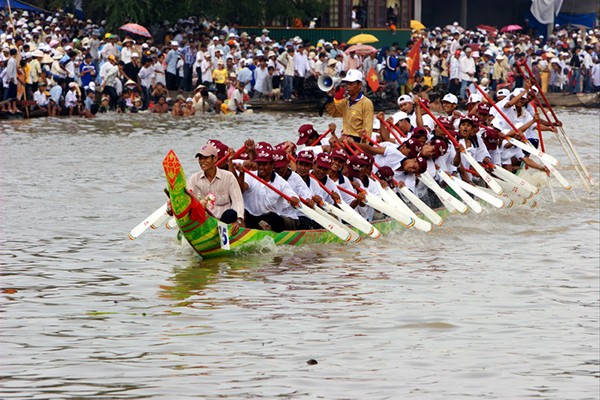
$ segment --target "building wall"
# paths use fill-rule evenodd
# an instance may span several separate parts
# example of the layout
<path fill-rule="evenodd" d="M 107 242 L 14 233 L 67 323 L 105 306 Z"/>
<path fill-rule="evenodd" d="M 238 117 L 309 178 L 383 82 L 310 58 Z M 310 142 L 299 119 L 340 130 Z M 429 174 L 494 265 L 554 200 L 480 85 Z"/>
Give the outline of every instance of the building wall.
<path fill-rule="evenodd" d="M 531 0 L 487 0 L 483 1 L 479 0 L 448 0 L 444 1 L 434 0 L 421 0 L 422 4 L 422 21 L 427 27 L 443 26 L 457 22 L 463 27 L 469 29 L 474 29 L 475 25 L 484 24 L 500 27 L 510 24 L 524 24 L 526 15 L 531 5 Z M 461 8 L 461 4 L 466 4 L 466 22 L 462 17 Z"/>

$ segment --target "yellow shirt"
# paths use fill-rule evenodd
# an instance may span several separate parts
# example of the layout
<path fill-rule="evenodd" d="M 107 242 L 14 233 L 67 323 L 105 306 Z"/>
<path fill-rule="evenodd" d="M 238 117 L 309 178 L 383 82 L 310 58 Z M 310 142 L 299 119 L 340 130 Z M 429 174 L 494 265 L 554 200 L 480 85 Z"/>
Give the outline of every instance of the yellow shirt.
<path fill-rule="evenodd" d="M 423 76 L 423 83 L 424 85 L 428 85 L 429 87 L 433 87 L 433 85 L 432 76 Z"/>
<path fill-rule="evenodd" d="M 224 69 L 217 69 L 213 70 L 212 77 L 215 83 L 222 84 L 226 83 L 228 77 L 228 73 L 227 69 L 223 68 Z"/>
<path fill-rule="evenodd" d="M 365 132 L 370 137 L 373 129 L 374 113 L 374 109 L 372 101 L 362 94 L 362 97 L 352 105 L 349 104 L 349 97 L 338 101 L 335 100 L 325 105 L 326 111 L 333 117 L 343 117 L 343 134 L 361 138 Z"/>

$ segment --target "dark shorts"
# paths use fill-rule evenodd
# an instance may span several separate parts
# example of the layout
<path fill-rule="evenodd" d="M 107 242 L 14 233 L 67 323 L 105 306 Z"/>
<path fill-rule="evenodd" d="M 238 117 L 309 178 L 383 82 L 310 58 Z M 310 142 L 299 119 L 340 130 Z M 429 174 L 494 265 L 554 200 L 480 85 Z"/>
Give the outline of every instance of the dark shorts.
<path fill-rule="evenodd" d="M 17 98 L 17 85 L 14 83 L 9 83 L 7 88 L 5 88 L 4 100 L 13 100 Z"/>

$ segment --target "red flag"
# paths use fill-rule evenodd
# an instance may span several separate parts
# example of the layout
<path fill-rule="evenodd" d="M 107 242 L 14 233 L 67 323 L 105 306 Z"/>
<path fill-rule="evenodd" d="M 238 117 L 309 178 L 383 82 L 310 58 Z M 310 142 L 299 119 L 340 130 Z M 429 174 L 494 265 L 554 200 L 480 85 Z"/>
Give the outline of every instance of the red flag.
<path fill-rule="evenodd" d="M 373 92 L 377 92 L 380 86 L 378 79 L 378 77 L 374 66 L 368 71 L 367 76 L 367 82 L 369 86 Z"/>
<path fill-rule="evenodd" d="M 420 40 L 414 44 L 412 48 L 407 55 L 408 61 L 407 59 L 408 68 L 410 75 L 410 80 L 414 79 L 415 72 L 420 69 L 420 54 L 422 39 L 418 39 Z"/>

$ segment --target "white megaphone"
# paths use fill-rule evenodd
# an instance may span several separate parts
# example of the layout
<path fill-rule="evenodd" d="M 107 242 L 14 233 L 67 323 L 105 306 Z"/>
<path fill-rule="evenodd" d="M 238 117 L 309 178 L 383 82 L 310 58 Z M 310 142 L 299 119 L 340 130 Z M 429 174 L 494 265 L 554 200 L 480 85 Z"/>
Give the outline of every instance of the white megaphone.
<path fill-rule="evenodd" d="M 321 75 L 318 80 L 318 85 L 319 89 L 325 92 L 329 92 L 329 91 L 340 83 L 341 79 L 338 77 L 333 77 L 329 75 Z"/>

